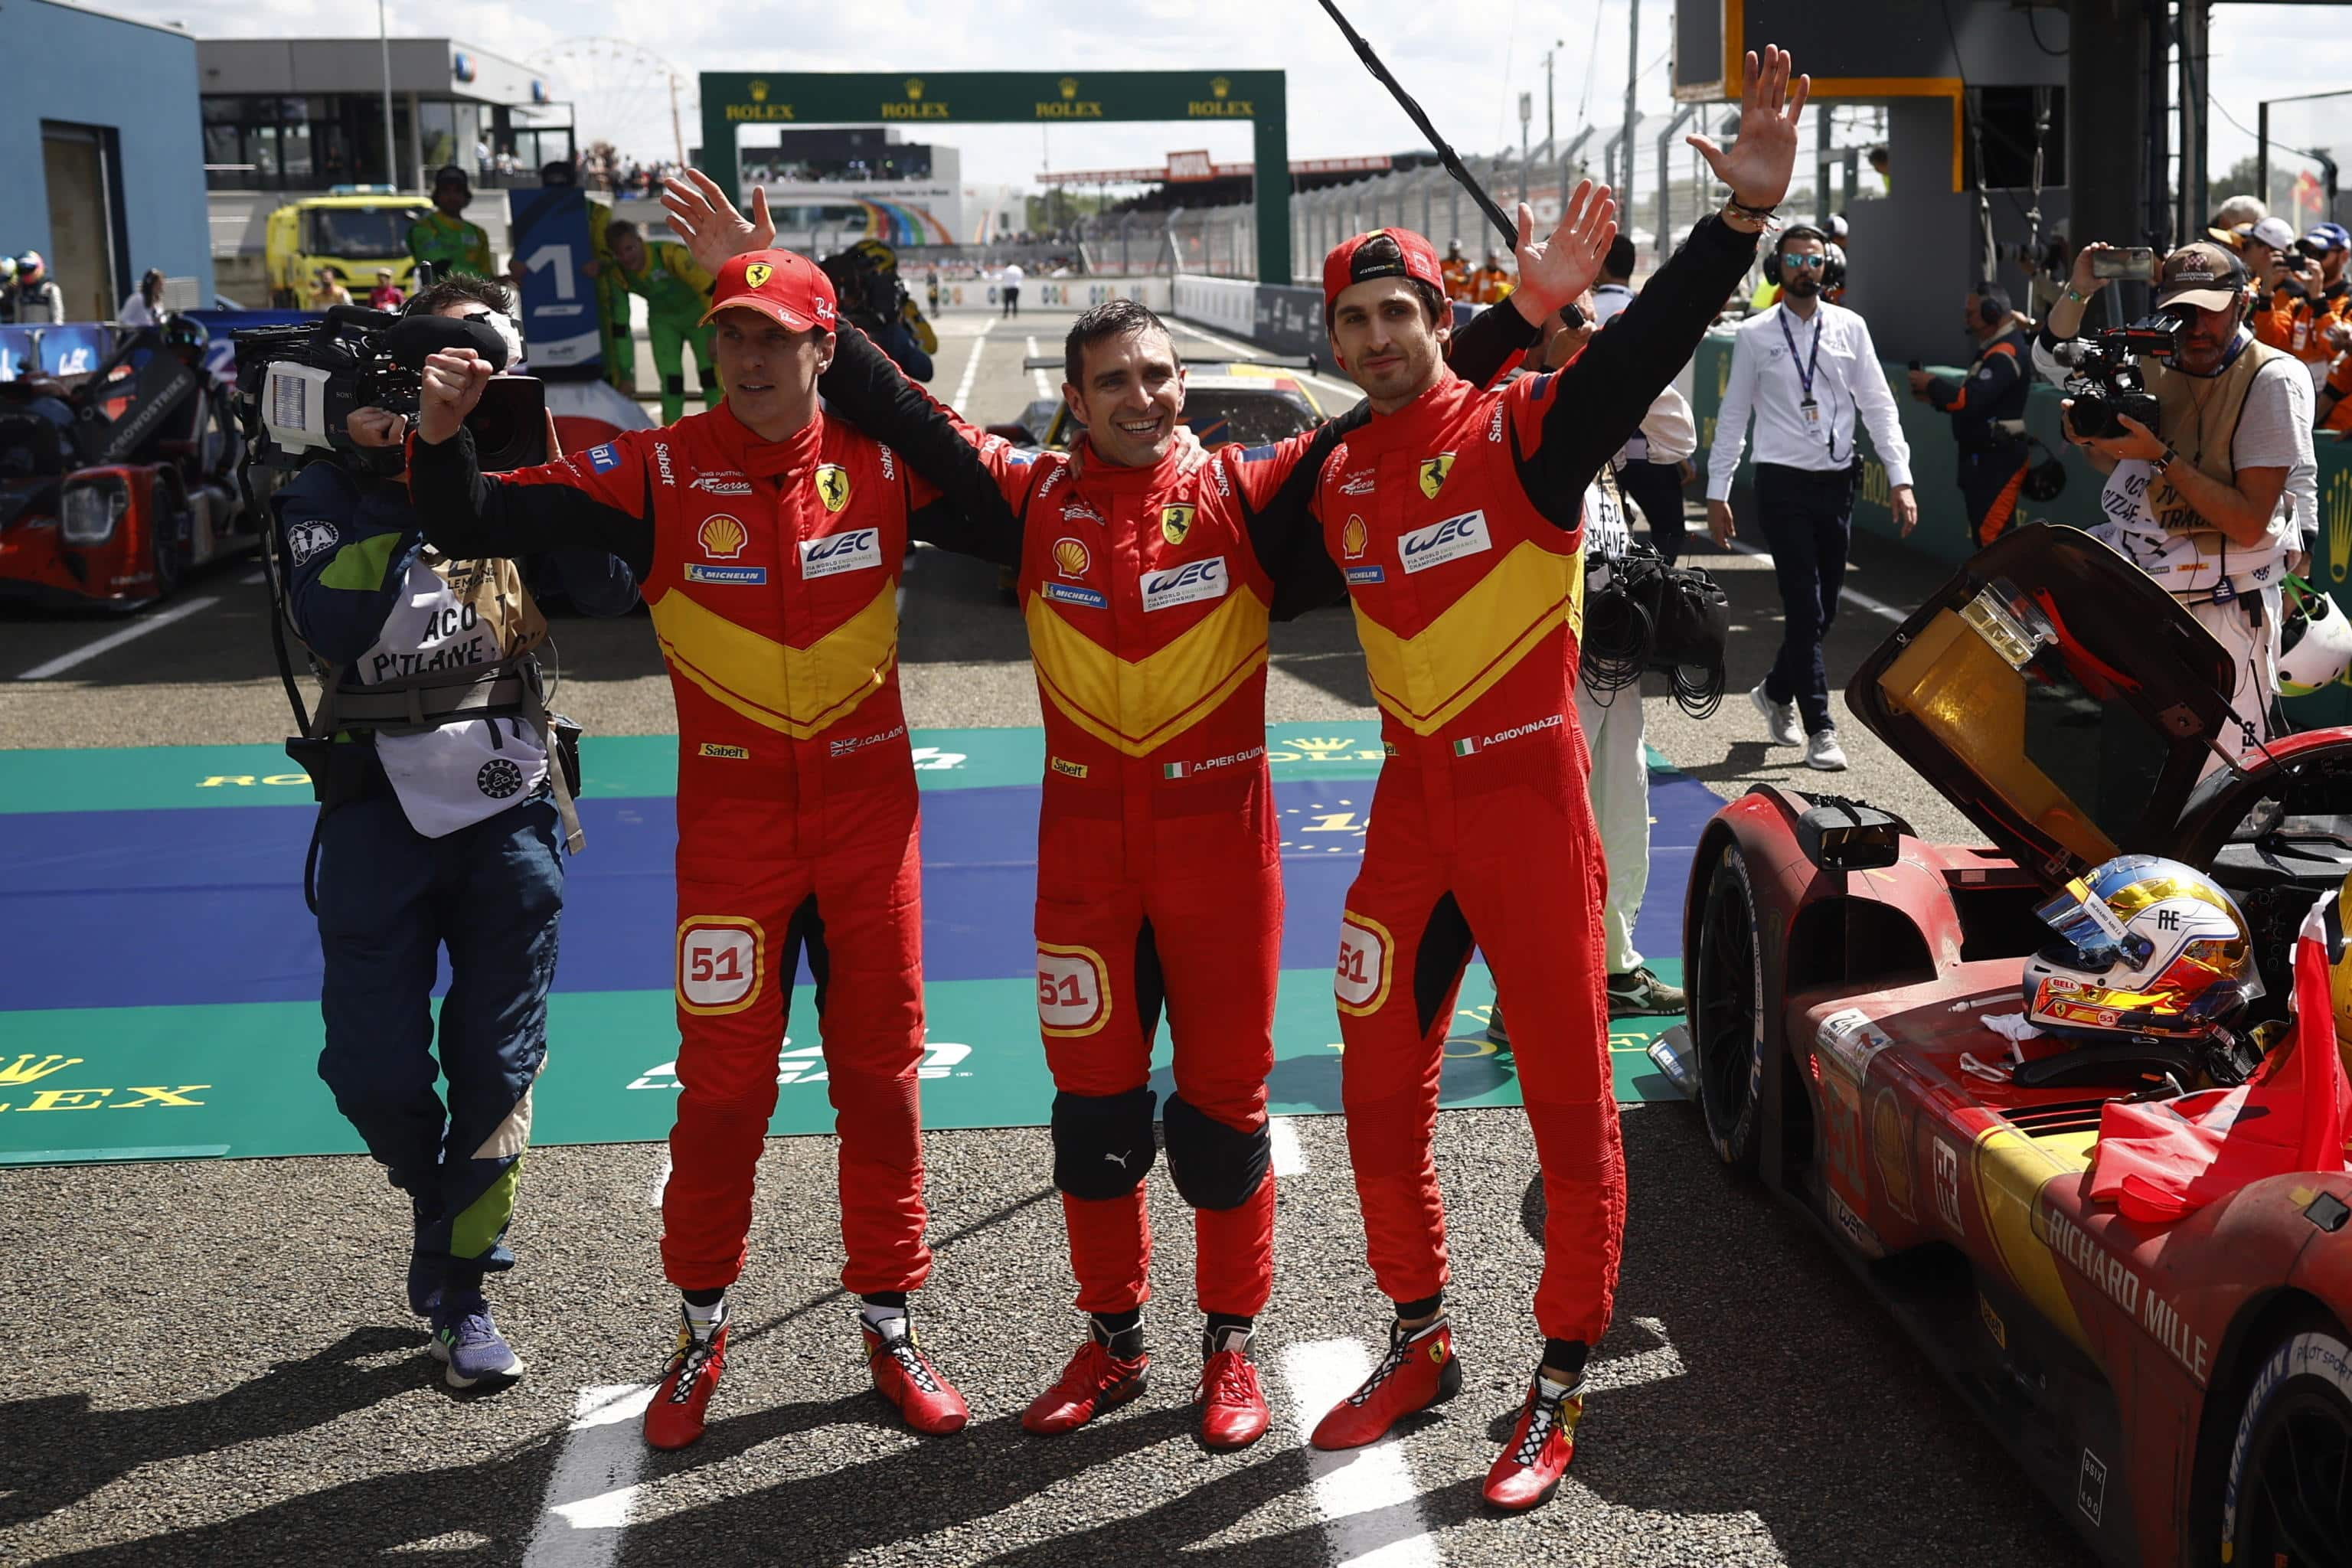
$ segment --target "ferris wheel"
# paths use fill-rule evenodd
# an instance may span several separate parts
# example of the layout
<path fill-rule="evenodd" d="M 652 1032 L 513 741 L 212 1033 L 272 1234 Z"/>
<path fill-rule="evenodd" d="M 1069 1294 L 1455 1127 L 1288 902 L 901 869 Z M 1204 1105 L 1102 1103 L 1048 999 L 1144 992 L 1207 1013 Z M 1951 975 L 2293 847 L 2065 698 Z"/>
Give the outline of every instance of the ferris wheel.
<path fill-rule="evenodd" d="M 684 158 L 685 126 L 698 124 L 698 79 L 637 43 L 610 37 L 587 37 L 562 40 L 530 54 L 527 62 L 545 78 L 550 100 L 573 105 L 576 144 L 583 150 L 594 142 L 608 142 L 624 157 L 651 161 Z"/>

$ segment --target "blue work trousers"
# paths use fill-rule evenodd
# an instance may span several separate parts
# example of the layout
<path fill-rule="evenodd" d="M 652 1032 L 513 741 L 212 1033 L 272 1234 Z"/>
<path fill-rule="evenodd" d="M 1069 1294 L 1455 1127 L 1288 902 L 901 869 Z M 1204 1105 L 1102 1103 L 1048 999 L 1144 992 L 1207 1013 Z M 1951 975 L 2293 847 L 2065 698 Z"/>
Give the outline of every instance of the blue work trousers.
<path fill-rule="evenodd" d="M 504 1243 L 529 1133 L 531 1085 L 545 1058 L 547 1000 L 556 963 L 563 876 L 558 809 L 545 794 L 439 839 L 418 835 L 387 790 L 329 810 L 320 826 L 316 910 L 325 963 L 321 1004 L 326 1040 L 318 1068 L 343 1113 L 415 1207 L 416 1252 L 443 1258 L 455 1271 L 505 1270 L 514 1259 Z M 446 947 L 452 979 L 439 1013 L 437 1063 L 431 1003 L 438 949 Z M 447 1081 L 447 1104 L 436 1090 L 436 1075 Z"/>

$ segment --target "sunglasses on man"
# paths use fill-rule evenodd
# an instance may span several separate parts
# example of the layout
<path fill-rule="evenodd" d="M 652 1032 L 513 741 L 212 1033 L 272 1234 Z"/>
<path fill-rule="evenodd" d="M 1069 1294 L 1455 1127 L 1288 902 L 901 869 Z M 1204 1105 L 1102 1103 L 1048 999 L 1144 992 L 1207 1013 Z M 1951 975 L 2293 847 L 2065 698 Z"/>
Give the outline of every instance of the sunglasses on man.
<path fill-rule="evenodd" d="M 1821 255 L 1783 255 L 1780 258 L 1782 266 L 1792 268 L 1822 269 L 1825 265 L 1827 257 Z"/>

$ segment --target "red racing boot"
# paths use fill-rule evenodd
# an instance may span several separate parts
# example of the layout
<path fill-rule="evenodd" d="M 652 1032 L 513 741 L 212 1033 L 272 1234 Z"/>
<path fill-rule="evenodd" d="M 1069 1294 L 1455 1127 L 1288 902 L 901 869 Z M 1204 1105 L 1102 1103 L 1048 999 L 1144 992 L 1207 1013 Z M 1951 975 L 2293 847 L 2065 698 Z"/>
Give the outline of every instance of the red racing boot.
<path fill-rule="evenodd" d="M 1138 1396 L 1146 1389 L 1149 1363 L 1148 1352 L 1129 1359 L 1113 1355 L 1104 1331 L 1098 1325 L 1091 1326 L 1089 1336 L 1070 1359 L 1059 1379 L 1033 1401 L 1022 1415 L 1024 1430 L 1040 1436 L 1062 1435 L 1081 1426 L 1100 1414 Z"/>
<path fill-rule="evenodd" d="M 689 1320 L 681 1323 L 676 1348 L 643 1418 L 642 1432 L 647 1446 L 659 1450 L 683 1449 L 704 1435 L 706 1409 L 724 1368 L 728 1324 L 722 1320 L 704 1337 L 696 1336 Z"/>
<path fill-rule="evenodd" d="M 1271 1415 L 1249 1350 L 1252 1334 L 1248 1329 L 1228 1327 L 1218 1330 L 1204 1347 L 1206 1360 L 1195 1395 L 1202 1407 L 1201 1441 L 1211 1449 L 1239 1449 L 1255 1442 L 1266 1432 Z"/>
<path fill-rule="evenodd" d="M 879 1327 L 862 1319 L 860 1324 L 866 1359 L 877 1392 L 898 1410 L 909 1428 L 925 1435 L 944 1436 L 963 1429 L 969 1419 L 968 1406 L 961 1394 L 940 1376 L 919 1347 L 908 1318 L 901 1315 L 886 1319 Z"/>
<path fill-rule="evenodd" d="M 1442 1313 L 1429 1323 L 1411 1331 L 1392 1324 L 1389 1350 L 1369 1378 L 1324 1416 L 1309 1438 L 1312 1447 L 1341 1451 L 1368 1445 L 1384 1436 L 1398 1419 L 1450 1399 L 1461 1389 L 1461 1372 L 1454 1357 L 1449 1319 Z"/>
<path fill-rule="evenodd" d="M 1557 1384 L 1548 1388 L 1538 1373 L 1510 1438 L 1490 1468 L 1482 1493 L 1491 1506 L 1508 1511 L 1526 1511 L 1549 1500 L 1558 1488 L 1573 1456 L 1575 1433 L 1582 1410 L 1581 1381 L 1573 1389 L 1557 1392 Z"/>

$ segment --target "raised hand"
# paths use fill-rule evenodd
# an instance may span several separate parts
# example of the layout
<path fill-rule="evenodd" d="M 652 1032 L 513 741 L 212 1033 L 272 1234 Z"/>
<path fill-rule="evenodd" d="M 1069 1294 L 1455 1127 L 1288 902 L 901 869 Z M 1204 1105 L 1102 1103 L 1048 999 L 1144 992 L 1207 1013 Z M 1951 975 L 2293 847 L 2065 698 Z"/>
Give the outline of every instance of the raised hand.
<path fill-rule="evenodd" d="M 1596 278 L 1617 233 L 1616 208 L 1611 188 L 1585 179 L 1578 184 L 1564 205 L 1561 219 L 1547 241 L 1535 242 L 1532 210 L 1524 202 L 1518 205 L 1516 250 L 1519 280 L 1512 297 L 1528 321 L 1538 322 L 1583 294 Z"/>
<path fill-rule="evenodd" d="M 773 247 L 776 227 L 769 212 L 764 188 L 754 187 L 749 220 L 738 210 L 717 183 L 698 170 L 688 169 L 684 179 L 666 176 L 661 201 L 668 215 L 667 222 L 704 271 L 715 274 L 731 256 Z"/>
<path fill-rule="evenodd" d="M 492 373 L 490 365 L 469 348 L 439 351 L 426 357 L 422 369 L 417 437 L 425 443 L 437 445 L 455 435 L 479 402 Z"/>
<path fill-rule="evenodd" d="M 1791 57 L 1777 46 L 1767 46 L 1760 60 L 1753 50 L 1745 56 L 1740 124 L 1734 144 L 1727 151 L 1704 135 L 1686 136 L 1685 143 L 1697 151 L 1741 205 L 1761 208 L 1776 207 L 1789 188 L 1798 150 L 1797 121 L 1810 92 L 1810 77 L 1799 76 L 1790 83 Z"/>

